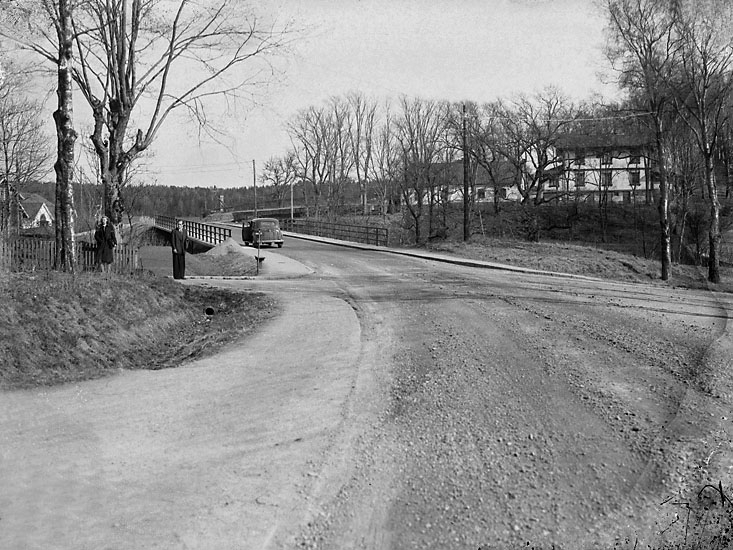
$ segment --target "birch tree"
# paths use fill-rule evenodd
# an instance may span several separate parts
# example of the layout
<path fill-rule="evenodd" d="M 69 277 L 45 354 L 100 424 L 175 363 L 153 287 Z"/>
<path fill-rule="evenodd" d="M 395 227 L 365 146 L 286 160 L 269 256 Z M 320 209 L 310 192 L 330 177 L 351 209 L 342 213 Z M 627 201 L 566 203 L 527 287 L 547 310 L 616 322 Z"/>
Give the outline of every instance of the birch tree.
<path fill-rule="evenodd" d="M 71 75 L 92 112 L 94 128 L 91 138 L 97 155 L 104 192 L 104 212 L 116 223 L 120 221 L 124 207 L 122 196 L 126 171 L 139 155 L 150 147 L 173 112 L 183 110 L 206 132 L 215 127 L 209 115 L 214 104 L 239 104 L 246 99 L 245 91 L 267 79 L 273 68 L 263 62 L 285 43 L 289 31 L 264 24 L 247 6 L 236 0 L 81 0 L 69 21 L 72 42 L 77 64 Z M 50 62 L 56 62 L 55 37 L 47 30 L 63 27 L 61 9 L 48 9 L 46 21 L 37 22 L 34 36 L 22 45 Z M 50 7 L 61 6 L 71 1 L 34 0 Z"/>
<path fill-rule="evenodd" d="M 74 229 L 75 219 L 73 188 L 75 173 L 75 146 L 77 134 L 74 128 L 73 87 L 74 59 L 73 55 L 74 35 L 74 15 L 79 6 L 78 0 L 37 0 L 33 3 L 19 0 L 5 0 L 2 4 L 2 16 L 0 20 L 3 36 L 25 44 L 37 36 L 38 21 L 52 22 L 43 28 L 46 45 L 46 58 L 52 65 L 56 80 L 57 107 L 53 114 L 57 138 L 57 153 L 54 168 L 56 176 L 55 197 L 55 269 L 74 273 L 76 264 L 76 257 Z"/>
<path fill-rule="evenodd" d="M 47 1 L 48 13 L 54 14 L 55 28 L 57 36 L 58 54 L 56 58 L 58 79 L 57 91 L 58 107 L 53 116 L 56 125 L 57 141 L 57 159 L 54 165 L 56 175 L 55 228 L 56 253 L 55 260 L 56 269 L 74 272 L 76 267 L 75 218 L 73 188 L 75 165 L 75 144 L 77 137 L 74 125 L 73 90 L 73 18 L 74 2 L 70 0 L 59 0 L 57 7 Z"/>
<path fill-rule="evenodd" d="M 661 261 L 661 279 L 668 280 L 671 274 L 671 240 L 669 216 L 669 188 L 664 143 L 667 138 L 667 126 L 671 105 L 671 95 L 668 83 L 675 69 L 679 43 L 675 30 L 674 14 L 669 10 L 669 3 L 661 0 L 609 0 L 606 5 L 609 17 L 610 40 L 607 52 L 610 60 L 619 72 L 621 86 L 635 96 L 645 114 L 643 118 L 654 133 L 655 143 L 655 160 L 659 174 L 659 199 L 658 206 L 660 229 Z"/>
<path fill-rule="evenodd" d="M 673 79 L 672 87 L 678 112 L 691 131 L 703 159 L 704 180 L 710 207 L 708 265 L 708 281 L 715 283 L 720 283 L 720 254 L 721 242 L 720 219 L 720 204 L 715 176 L 715 154 L 724 137 L 733 90 L 733 6 L 722 0 L 707 0 L 695 2 L 679 2 L 675 4 L 675 23 L 680 42 L 680 62 L 678 71 Z"/>

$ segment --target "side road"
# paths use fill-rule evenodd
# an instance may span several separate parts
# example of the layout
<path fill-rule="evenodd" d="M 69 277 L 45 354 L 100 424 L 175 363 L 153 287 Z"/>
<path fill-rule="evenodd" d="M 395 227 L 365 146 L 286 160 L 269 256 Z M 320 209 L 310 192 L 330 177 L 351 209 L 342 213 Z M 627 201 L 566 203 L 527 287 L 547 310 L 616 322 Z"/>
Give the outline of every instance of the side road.
<path fill-rule="evenodd" d="M 355 313 L 346 301 L 325 295 L 305 295 L 287 292 L 284 314 L 258 335 L 250 336 L 245 347 L 235 343 L 216 355 L 171 370 L 122 372 L 111 378 L 54 388 L 2 393 L 0 409 L 0 548 L 9 550 L 54 549 L 83 550 L 161 548 L 204 548 L 208 549 L 285 548 L 292 540 L 292 532 L 310 512 L 308 496 L 321 480 L 321 467 L 339 433 L 344 405 L 351 392 L 358 369 L 353 364 L 360 355 L 360 325 Z M 221 281 L 234 287 L 245 281 Z"/>

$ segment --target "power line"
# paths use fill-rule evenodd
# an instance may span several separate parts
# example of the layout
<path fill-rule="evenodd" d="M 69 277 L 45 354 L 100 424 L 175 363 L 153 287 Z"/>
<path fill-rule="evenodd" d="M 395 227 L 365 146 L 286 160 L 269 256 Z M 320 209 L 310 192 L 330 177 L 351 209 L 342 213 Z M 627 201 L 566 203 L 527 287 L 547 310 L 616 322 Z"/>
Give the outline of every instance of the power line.
<path fill-rule="evenodd" d="M 584 118 L 580 117 L 576 118 L 560 118 L 538 119 L 533 119 L 534 122 L 548 123 L 551 122 L 595 122 L 613 120 L 620 120 L 646 116 L 652 114 L 651 112 L 644 112 L 625 115 L 615 116 L 593 117 Z M 492 116 L 480 117 L 476 115 L 468 117 L 470 118 L 484 118 L 488 120 L 506 120 L 521 123 L 526 121 L 519 119 L 515 117 L 503 116 Z"/>

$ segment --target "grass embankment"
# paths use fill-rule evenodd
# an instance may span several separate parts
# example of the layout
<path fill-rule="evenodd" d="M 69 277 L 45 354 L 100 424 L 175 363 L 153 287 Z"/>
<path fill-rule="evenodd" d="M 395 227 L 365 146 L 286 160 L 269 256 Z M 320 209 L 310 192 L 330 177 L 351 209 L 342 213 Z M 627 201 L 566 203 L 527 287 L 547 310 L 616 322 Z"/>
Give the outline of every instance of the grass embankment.
<path fill-rule="evenodd" d="M 671 279 L 665 282 L 661 280 L 661 266 L 660 261 L 595 247 L 567 243 L 547 242 L 535 243 L 515 240 L 474 236 L 469 243 L 454 241 L 441 241 L 428 245 L 428 249 L 438 252 L 450 253 L 458 256 L 539 270 L 573 274 L 624 282 L 657 283 L 675 287 L 715 290 L 725 292 L 733 292 L 733 269 L 721 267 L 721 283 L 712 285 L 707 282 L 707 267 L 673 264 Z"/>
<path fill-rule="evenodd" d="M 72 275 L 53 272 L 6 274 L 0 276 L 0 291 L 4 306 L 0 310 L 0 390 L 45 386 L 96 378 L 116 373 L 123 369 L 157 369 L 177 366 L 232 341 L 276 313 L 276 302 L 262 294 L 244 293 L 181 285 L 171 280 L 148 276 L 132 277 L 91 273 Z M 209 307 L 214 309 L 214 315 L 206 315 Z"/>

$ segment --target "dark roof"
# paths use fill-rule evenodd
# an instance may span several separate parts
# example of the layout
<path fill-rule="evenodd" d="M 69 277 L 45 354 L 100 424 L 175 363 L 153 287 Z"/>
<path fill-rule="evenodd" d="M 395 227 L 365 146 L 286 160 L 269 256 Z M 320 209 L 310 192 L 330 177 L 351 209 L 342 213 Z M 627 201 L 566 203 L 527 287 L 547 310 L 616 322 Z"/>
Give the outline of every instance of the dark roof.
<path fill-rule="evenodd" d="M 651 146 L 652 142 L 651 136 L 640 134 L 621 134 L 612 133 L 608 134 L 566 134 L 558 137 L 555 143 L 557 150 L 598 149 L 640 148 Z"/>
<path fill-rule="evenodd" d="M 30 193 L 26 194 L 21 192 L 20 197 L 20 202 L 23 204 L 39 204 L 39 205 L 44 203 L 48 205 L 52 205 L 52 202 L 46 199 L 42 196 L 34 193 Z"/>
<path fill-rule="evenodd" d="M 20 206 L 29 218 L 35 216 L 43 204 L 46 204 L 53 218 L 54 212 L 53 204 L 40 195 L 31 193 L 29 194 L 21 194 Z"/>

